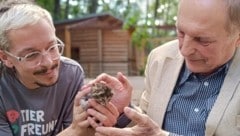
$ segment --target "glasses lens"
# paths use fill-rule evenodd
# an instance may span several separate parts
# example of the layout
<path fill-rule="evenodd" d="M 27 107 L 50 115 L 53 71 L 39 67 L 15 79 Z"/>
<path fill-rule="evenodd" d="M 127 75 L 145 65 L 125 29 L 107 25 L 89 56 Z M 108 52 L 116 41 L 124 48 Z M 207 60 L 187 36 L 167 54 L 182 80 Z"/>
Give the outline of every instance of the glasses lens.
<path fill-rule="evenodd" d="M 63 47 L 59 44 L 55 44 L 57 45 L 54 45 L 48 49 L 48 54 L 51 56 L 52 60 L 55 60 L 59 58 L 60 56 L 61 54 L 62 56 Z"/>
<path fill-rule="evenodd" d="M 41 58 L 41 53 L 39 52 L 33 52 L 28 54 L 27 54 L 22 61 L 23 61 L 29 65 L 34 66 L 34 65 L 38 65 L 39 62 L 40 64 Z"/>
<path fill-rule="evenodd" d="M 64 50 L 64 46 L 60 44 L 58 46 L 59 54 L 62 55 Z"/>

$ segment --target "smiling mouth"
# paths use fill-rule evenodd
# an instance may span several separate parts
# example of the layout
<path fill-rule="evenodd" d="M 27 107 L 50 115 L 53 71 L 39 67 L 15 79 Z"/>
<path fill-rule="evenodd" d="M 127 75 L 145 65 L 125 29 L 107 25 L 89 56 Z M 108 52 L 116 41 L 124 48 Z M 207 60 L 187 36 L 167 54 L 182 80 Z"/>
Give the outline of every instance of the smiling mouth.
<path fill-rule="evenodd" d="M 39 75 L 49 76 L 53 75 L 54 71 L 54 69 L 50 70 L 49 70 L 46 72 Z"/>
<path fill-rule="evenodd" d="M 44 68 L 33 73 L 35 75 L 48 75 L 54 72 L 55 68 L 56 70 L 58 66 L 58 64 L 55 65 L 50 68 L 51 69 L 45 68 Z"/>

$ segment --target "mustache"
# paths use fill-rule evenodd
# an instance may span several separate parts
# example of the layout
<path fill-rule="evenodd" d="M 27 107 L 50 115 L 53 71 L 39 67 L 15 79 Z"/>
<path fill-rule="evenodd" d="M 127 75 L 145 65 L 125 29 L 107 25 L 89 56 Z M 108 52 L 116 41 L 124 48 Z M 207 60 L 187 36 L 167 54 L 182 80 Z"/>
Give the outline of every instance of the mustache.
<path fill-rule="evenodd" d="M 45 74 L 48 70 L 49 69 L 45 67 L 40 70 L 34 72 L 33 75 L 38 75 Z M 56 64 L 54 65 L 50 68 L 52 70 L 58 67 L 58 64 Z"/>

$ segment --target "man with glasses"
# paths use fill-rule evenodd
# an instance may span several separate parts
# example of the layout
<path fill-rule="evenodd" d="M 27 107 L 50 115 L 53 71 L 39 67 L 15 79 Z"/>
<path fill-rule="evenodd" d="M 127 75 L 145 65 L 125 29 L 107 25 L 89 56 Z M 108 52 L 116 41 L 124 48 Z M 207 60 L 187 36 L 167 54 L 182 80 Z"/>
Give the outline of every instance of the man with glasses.
<path fill-rule="evenodd" d="M 0 77 L 0 135 L 3 136 L 31 136 L 36 135 L 47 136 L 60 135 L 67 136 L 90 135 L 91 129 L 87 118 L 93 118 L 105 126 L 111 126 L 115 124 L 118 113 L 117 109 L 110 103 L 107 104 L 106 108 L 93 101 L 89 105 L 91 108 L 86 111 L 81 108 L 80 103 L 80 99 L 89 91 L 79 91 L 83 85 L 84 73 L 82 67 L 76 62 L 68 58 L 61 56 L 63 54 L 64 44 L 55 34 L 55 30 L 51 16 L 46 10 L 34 4 L 27 1 L 9 1 L 0 4 L 0 58 L 3 65 Z M 76 93 L 80 94 L 75 98 Z"/>

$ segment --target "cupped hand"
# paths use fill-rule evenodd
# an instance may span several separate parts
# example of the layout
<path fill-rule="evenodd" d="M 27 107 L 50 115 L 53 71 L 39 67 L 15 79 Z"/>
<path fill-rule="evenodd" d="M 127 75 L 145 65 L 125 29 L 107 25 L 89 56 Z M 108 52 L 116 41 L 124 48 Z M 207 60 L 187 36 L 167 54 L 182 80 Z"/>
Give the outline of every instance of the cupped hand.
<path fill-rule="evenodd" d="M 90 101 L 89 99 L 89 104 L 90 108 L 86 110 L 88 111 L 87 112 L 90 116 L 89 115 L 88 120 L 90 124 L 93 128 L 95 128 L 99 126 L 108 126 L 106 127 L 114 126 L 117 122 L 117 118 L 119 117 L 119 113 L 116 107 L 110 102 L 105 105 L 105 106 L 98 103 L 95 100 L 91 99 Z"/>
<path fill-rule="evenodd" d="M 124 110 L 125 115 L 135 123 L 136 123 L 136 125 L 130 128 L 122 128 L 106 127 L 102 127 L 100 126 L 95 129 L 96 131 L 95 136 L 167 136 L 169 133 L 160 129 L 156 122 L 155 122 L 146 115 L 144 114 L 139 113 L 136 111 L 127 107 Z"/>
<path fill-rule="evenodd" d="M 93 83 L 98 82 L 104 82 L 107 86 L 113 90 L 113 96 L 111 100 L 111 101 L 117 108 L 120 114 L 121 113 L 123 112 L 123 108 L 129 105 L 131 100 L 132 92 L 132 87 L 128 79 L 120 72 L 118 72 L 116 77 L 111 76 L 105 73 L 99 75 L 95 80 L 91 81 L 87 84 L 87 86 L 91 86 Z"/>
<path fill-rule="evenodd" d="M 83 90 L 78 92 L 74 100 L 73 115 L 73 120 L 71 126 L 74 129 L 81 131 L 81 133 L 82 133 L 87 130 L 86 127 L 87 129 L 90 125 L 87 119 L 88 115 L 88 114 L 80 105 L 80 99 L 82 99 L 86 95 L 88 94 L 90 90 L 83 89 Z"/>

